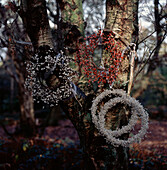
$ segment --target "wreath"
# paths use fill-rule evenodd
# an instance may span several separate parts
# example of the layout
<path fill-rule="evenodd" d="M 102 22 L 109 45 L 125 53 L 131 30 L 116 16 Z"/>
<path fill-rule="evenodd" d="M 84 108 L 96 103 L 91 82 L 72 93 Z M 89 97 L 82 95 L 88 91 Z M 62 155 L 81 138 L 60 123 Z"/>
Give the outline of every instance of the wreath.
<path fill-rule="evenodd" d="M 119 67 L 124 56 L 122 55 L 120 43 L 116 41 L 113 37 L 113 34 L 110 32 L 106 35 L 101 32 L 101 30 L 99 30 L 99 32 L 90 36 L 86 37 L 84 42 L 80 43 L 78 49 L 79 49 L 74 57 L 75 61 L 78 65 L 80 69 L 80 74 L 83 75 L 88 78 L 89 83 L 93 82 L 97 82 L 99 87 L 107 83 L 111 86 L 112 84 L 116 79 L 119 73 Z M 94 51 L 100 47 L 102 50 L 100 55 L 99 51 L 97 54 L 101 56 L 97 59 L 96 55 L 97 51 Z"/>
<path fill-rule="evenodd" d="M 105 137 L 107 142 L 111 143 L 115 146 L 119 146 L 120 145 L 124 147 L 128 147 L 129 145 L 130 144 L 135 142 L 140 141 L 141 138 L 143 138 L 147 131 L 148 127 L 148 114 L 144 109 L 142 105 L 135 99 L 127 95 L 124 91 L 119 89 L 114 89 L 116 90 L 107 90 L 101 93 L 93 102 L 91 109 L 92 116 L 92 120 L 99 132 L 99 134 Z M 124 126 L 120 129 L 114 130 L 109 130 L 105 128 L 105 116 L 109 109 L 110 109 L 118 104 L 119 103 L 121 103 L 127 105 L 131 108 L 131 114 L 132 114 L 130 119 L 128 125 Z M 118 137 L 133 130 L 134 126 L 135 126 L 138 119 L 141 119 L 141 128 L 138 133 L 131 137 L 126 140 L 119 139 L 116 137 Z M 99 113 L 97 115 L 97 107 L 98 105 L 106 96 L 111 97 L 111 95 L 115 95 L 117 97 L 111 99 L 107 102 L 104 105 L 101 109 Z"/>
<path fill-rule="evenodd" d="M 64 55 L 62 51 L 56 55 L 53 49 L 48 47 L 40 47 L 39 51 L 36 55 L 32 57 L 31 61 L 26 62 L 27 65 L 26 70 L 28 71 L 28 75 L 26 79 L 25 84 L 26 88 L 27 88 L 32 91 L 32 95 L 34 96 L 34 100 L 38 100 L 39 99 L 43 101 L 44 103 L 49 104 L 52 106 L 57 105 L 60 100 L 63 100 L 69 98 L 72 92 L 72 76 L 74 72 L 72 70 L 69 65 L 70 60 L 71 60 L 69 56 Z"/>

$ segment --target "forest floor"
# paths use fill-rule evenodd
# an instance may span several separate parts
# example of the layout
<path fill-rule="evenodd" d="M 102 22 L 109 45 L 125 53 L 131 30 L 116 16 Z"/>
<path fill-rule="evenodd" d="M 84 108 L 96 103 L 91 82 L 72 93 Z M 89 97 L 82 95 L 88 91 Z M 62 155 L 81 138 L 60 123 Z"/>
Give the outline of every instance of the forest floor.
<path fill-rule="evenodd" d="M 18 169 L 29 169 L 32 165 L 36 167 L 36 169 L 43 167 L 47 163 L 43 160 L 50 160 L 55 159 L 61 162 L 62 160 L 65 165 L 61 165 L 60 168 L 68 169 L 68 167 L 73 166 L 76 168 L 82 166 L 81 150 L 79 146 L 79 139 L 76 131 L 73 126 L 69 120 L 60 120 L 57 126 L 52 126 L 46 127 L 42 136 L 41 137 L 37 136 L 31 139 L 26 139 L 19 136 L 15 137 L 16 141 L 11 140 L 2 128 L 0 128 L 0 169 L 2 168 L 15 169 L 11 166 L 15 166 Z M 150 120 L 148 133 L 146 137 L 140 143 L 136 143 L 130 146 L 130 169 L 167 169 L 167 121 L 162 121 Z M 17 124 L 12 124 L 10 125 L 6 125 L 7 132 L 13 133 Z M 26 158 L 24 160 L 21 156 L 26 154 Z M 70 161 L 69 157 L 76 158 Z M 50 169 L 47 166 L 43 169 Z M 59 159 L 63 156 L 63 160 Z M 66 162 L 71 161 L 70 164 Z M 57 149 L 57 152 L 53 151 Z M 37 165 L 34 165 L 34 161 Z M 29 161 L 27 164 L 27 160 Z M 57 164 L 54 166 L 58 166 Z M 14 163 L 13 165 L 12 160 Z"/>
<path fill-rule="evenodd" d="M 143 150 L 147 151 L 149 153 L 153 152 L 157 154 L 163 155 L 167 155 L 167 121 L 161 121 L 151 120 L 149 124 L 149 129 L 147 134 L 145 138 L 138 144 L 134 144 L 133 147 L 138 147 Z"/>

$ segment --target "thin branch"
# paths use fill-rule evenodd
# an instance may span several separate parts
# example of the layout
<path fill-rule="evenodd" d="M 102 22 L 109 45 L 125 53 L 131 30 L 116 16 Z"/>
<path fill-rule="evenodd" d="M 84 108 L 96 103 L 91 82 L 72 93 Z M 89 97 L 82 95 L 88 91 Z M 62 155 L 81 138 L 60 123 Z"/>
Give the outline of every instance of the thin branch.
<path fill-rule="evenodd" d="M 167 32 L 166 32 L 163 38 L 159 44 L 153 49 L 145 63 L 141 69 L 139 70 L 135 76 L 134 81 L 134 83 L 137 77 L 141 72 L 144 68 L 150 59 L 152 55 L 156 50 L 162 43 L 166 36 L 166 34 Z"/>
<path fill-rule="evenodd" d="M 148 38 L 153 35 L 156 31 L 155 29 L 152 33 L 147 36 L 142 40 L 137 44 L 139 45 L 140 44 Z"/>

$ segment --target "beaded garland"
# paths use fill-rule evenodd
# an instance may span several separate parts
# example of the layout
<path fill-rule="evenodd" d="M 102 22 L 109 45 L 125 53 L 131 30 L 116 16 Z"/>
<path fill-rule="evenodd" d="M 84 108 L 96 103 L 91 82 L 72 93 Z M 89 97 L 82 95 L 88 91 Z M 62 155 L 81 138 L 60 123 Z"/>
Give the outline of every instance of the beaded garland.
<path fill-rule="evenodd" d="M 56 55 L 55 54 L 54 50 L 51 48 L 42 51 L 42 56 L 41 54 L 41 50 L 39 53 L 32 57 L 32 61 L 30 61 L 26 62 L 27 65 L 26 70 L 28 71 L 28 75 L 25 82 L 25 86 L 32 92 L 33 97 L 35 97 L 34 100 L 38 100 L 39 99 L 45 103 L 50 105 L 51 106 L 57 105 L 59 101 L 67 98 L 71 96 L 72 90 L 72 77 L 73 71 L 69 66 L 70 59 L 69 57 L 64 55 L 62 51 Z M 50 75 L 56 75 L 57 80 L 57 84 L 56 88 L 52 87 L 49 87 L 47 83 L 47 79 Z M 58 70 L 57 72 L 55 71 Z"/>
<path fill-rule="evenodd" d="M 91 109 L 92 116 L 92 120 L 99 132 L 99 134 L 105 137 L 107 142 L 110 143 L 115 146 L 119 146 L 120 145 L 124 147 L 128 147 L 131 143 L 135 142 L 140 141 L 141 138 L 143 138 L 147 131 L 148 127 L 148 114 L 144 109 L 142 105 L 135 99 L 127 95 L 124 91 L 119 89 L 114 89 L 116 90 L 107 90 L 101 93 L 93 102 Z M 124 126 L 120 129 L 114 130 L 109 130 L 105 128 L 105 116 L 108 110 L 113 107 L 119 103 L 125 104 L 131 107 L 131 113 L 132 115 L 129 121 L 128 125 Z M 134 127 L 136 123 L 139 118 L 141 119 L 141 128 L 137 134 L 132 137 L 125 140 L 115 138 L 120 136 L 123 134 L 130 132 Z M 105 104 L 98 114 L 98 116 L 96 112 L 97 110 L 97 106 L 106 96 L 110 96 L 111 95 L 120 96 L 109 100 L 109 101 L 105 103 Z"/>

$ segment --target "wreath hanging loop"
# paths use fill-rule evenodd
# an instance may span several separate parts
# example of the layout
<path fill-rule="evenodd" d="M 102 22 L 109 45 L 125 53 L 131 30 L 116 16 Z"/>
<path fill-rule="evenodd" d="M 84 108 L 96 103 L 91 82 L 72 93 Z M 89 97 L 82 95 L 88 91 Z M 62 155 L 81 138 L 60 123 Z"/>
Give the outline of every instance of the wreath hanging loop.
<path fill-rule="evenodd" d="M 143 138 L 147 131 L 148 127 L 148 114 L 144 109 L 142 105 L 135 99 L 129 96 L 123 91 L 119 89 L 114 89 L 116 90 L 107 90 L 101 93 L 93 102 L 91 109 L 92 116 L 92 120 L 99 132 L 99 134 L 105 137 L 107 142 L 110 143 L 115 146 L 119 146 L 120 145 L 124 147 L 128 147 L 132 143 L 140 141 Z M 129 106 L 131 109 L 131 114 L 132 114 L 130 119 L 128 125 L 124 126 L 120 129 L 112 130 L 114 131 L 105 128 L 105 116 L 109 109 L 110 109 L 118 104 L 119 103 L 124 104 Z M 141 119 L 141 128 L 138 132 L 138 133 L 131 137 L 126 140 L 121 139 L 117 138 L 124 134 L 128 133 L 133 130 L 133 129 L 136 124 L 138 119 Z M 97 107 L 100 102 L 106 97 L 107 97 L 111 96 L 111 94 L 116 96 L 115 98 L 111 98 L 108 102 L 107 101 L 101 109 L 99 113 L 97 115 Z"/>

